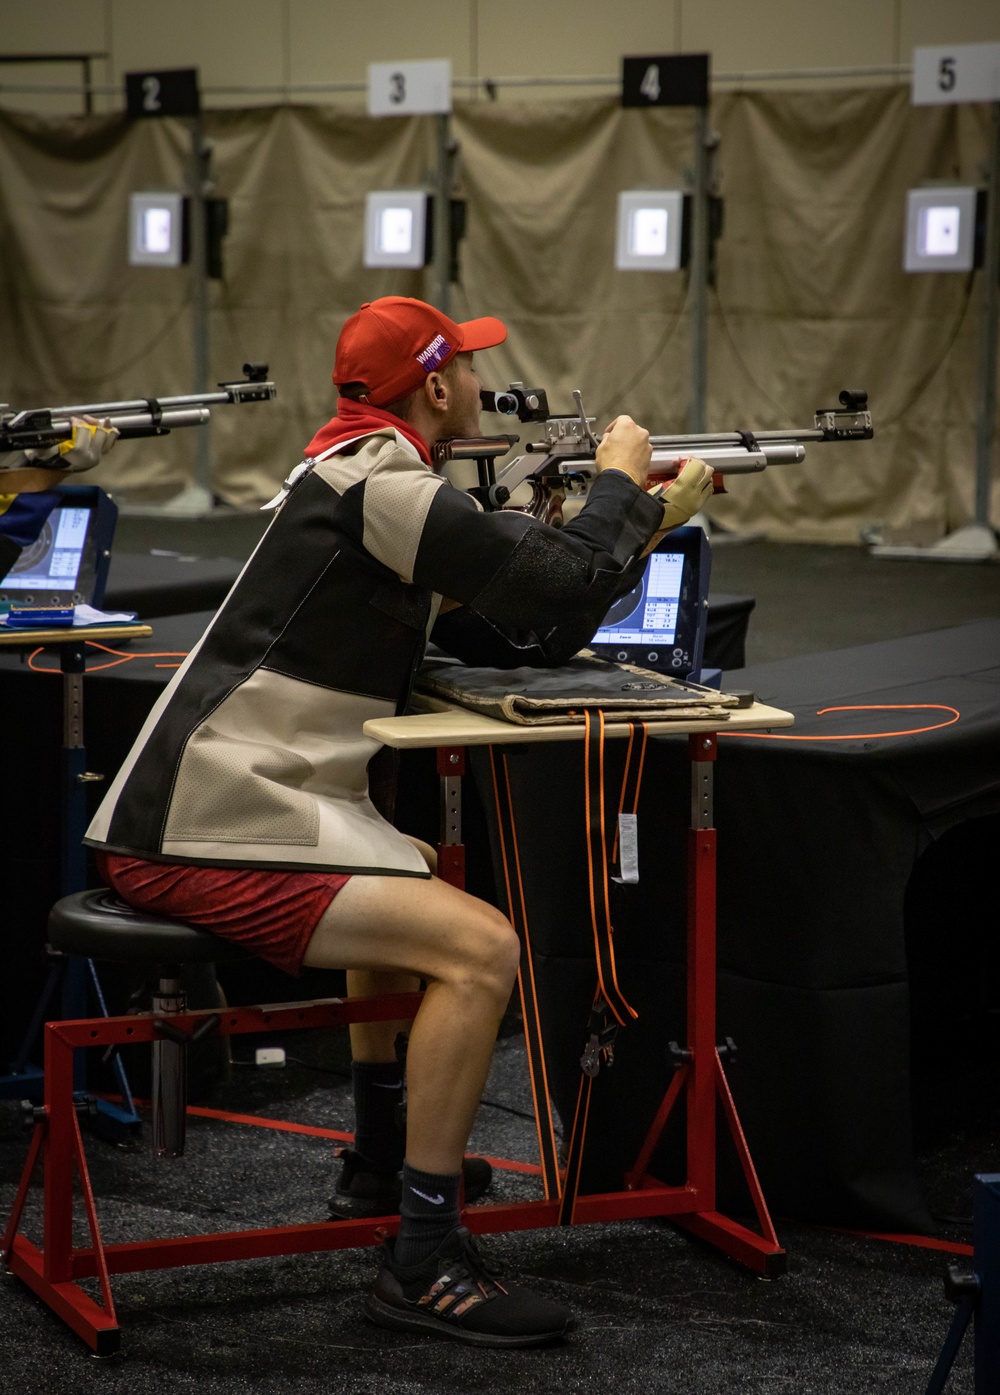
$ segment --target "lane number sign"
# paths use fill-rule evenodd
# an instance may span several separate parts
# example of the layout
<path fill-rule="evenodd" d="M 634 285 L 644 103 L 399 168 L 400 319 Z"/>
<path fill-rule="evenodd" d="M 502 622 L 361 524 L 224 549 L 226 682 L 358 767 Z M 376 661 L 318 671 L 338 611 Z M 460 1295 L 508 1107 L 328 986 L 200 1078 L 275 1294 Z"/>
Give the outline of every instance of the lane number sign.
<path fill-rule="evenodd" d="M 190 117 L 199 115 L 200 105 L 197 68 L 125 73 L 127 114 L 132 119 L 163 117 Z"/>
<path fill-rule="evenodd" d="M 442 113 L 451 112 L 451 60 L 435 60 L 369 64 L 368 89 L 368 113 L 373 116 L 385 116 Z"/>
<path fill-rule="evenodd" d="M 947 104 L 963 102 L 1000 101 L 1000 43 L 927 47 L 914 49 L 911 98 L 913 105 Z"/>
<path fill-rule="evenodd" d="M 707 106 L 709 99 L 709 54 L 679 54 L 623 57 L 621 105 L 628 107 L 670 106 Z"/>

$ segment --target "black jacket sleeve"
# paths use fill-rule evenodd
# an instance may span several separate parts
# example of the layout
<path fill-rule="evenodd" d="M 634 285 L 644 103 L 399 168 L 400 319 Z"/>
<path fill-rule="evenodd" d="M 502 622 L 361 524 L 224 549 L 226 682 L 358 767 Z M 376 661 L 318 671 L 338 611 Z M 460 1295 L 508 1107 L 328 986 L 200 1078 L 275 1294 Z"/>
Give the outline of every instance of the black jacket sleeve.
<path fill-rule="evenodd" d="M 662 506 L 621 473 L 608 471 L 594 481 L 586 504 L 576 518 L 558 531 L 514 511 L 480 515 L 472 500 L 454 490 L 440 489 L 429 514 L 416 561 L 413 579 L 465 605 L 440 617 L 431 636 L 434 643 L 467 663 L 492 667 L 559 666 L 589 642 L 614 600 L 637 584 L 645 564 L 640 554 L 662 523 Z"/>
<path fill-rule="evenodd" d="M 20 557 L 22 549 L 13 539 L 0 532 L 0 583 L 4 579 Z"/>

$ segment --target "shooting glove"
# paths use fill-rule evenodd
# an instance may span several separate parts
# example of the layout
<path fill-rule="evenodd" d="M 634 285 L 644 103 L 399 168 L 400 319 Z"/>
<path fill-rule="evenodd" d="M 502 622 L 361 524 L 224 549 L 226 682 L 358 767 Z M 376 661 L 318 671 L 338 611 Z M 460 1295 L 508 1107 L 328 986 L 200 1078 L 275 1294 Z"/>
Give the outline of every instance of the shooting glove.
<path fill-rule="evenodd" d="M 118 430 L 110 425 L 110 420 L 102 425 L 95 417 L 71 418 L 73 432 L 71 438 L 44 450 L 27 450 L 23 453 L 27 459 L 50 468 L 62 471 L 79 472 L 93 468 L 111 448 L 118 437 Z"/>
<path fill-rule="evenodd" d="M 675 479 L 662 496 L 664 513 L 661 531 L 668 531 L 685 523 L 702 508 L 713 493 L 713 472 L 705 462 L 695 457 L 687 460 Z"/>

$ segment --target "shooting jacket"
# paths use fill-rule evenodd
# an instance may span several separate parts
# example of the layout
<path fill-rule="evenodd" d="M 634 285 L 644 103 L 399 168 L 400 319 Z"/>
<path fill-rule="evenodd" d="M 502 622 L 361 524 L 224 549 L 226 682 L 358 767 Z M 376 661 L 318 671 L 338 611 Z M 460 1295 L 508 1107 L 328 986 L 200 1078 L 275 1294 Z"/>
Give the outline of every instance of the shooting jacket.
<path fill-rule="evenodd" d="M 484 513 L 476 501 L 435 473 L 402 435 L 390 428 L 337 446 L 296 481 L 215 618 L 154 707 L 86 834 L 90 847 L 156 860 L 205 865 L 426 876 L 426 866 L 414 847 L 377 812 L 368 793 L 368 766 L 380 745 L 363 734 L 365 720 L 404 712 L 427 637 L 465 662 L 503 667 L 560 665 L 588 642 L 615 598 L 637 584 L 644 565 L 640 554 L 662 521 L 662 507 L 620 472 L 601 474 L 578 517 L 558 531 L 516 511 Z M 435 622 L 442 595 L 463 603 Z"/>

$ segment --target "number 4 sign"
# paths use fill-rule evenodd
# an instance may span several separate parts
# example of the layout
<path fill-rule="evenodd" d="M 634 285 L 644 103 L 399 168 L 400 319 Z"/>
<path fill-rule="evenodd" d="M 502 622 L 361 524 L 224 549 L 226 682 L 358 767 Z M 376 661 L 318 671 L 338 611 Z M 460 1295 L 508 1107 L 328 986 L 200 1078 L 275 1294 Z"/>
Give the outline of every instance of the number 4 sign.
<path fill-rule="evenodd" d="M 709 100 L 709 54 L 701 53 L 639 56 L 623 57 L 621 102 L 624 107 L 675 106 L 706 107 Z"/>
<path fill-rule="evenodd" d="M 371 116 L 384 116 L 441 113 L 451 112 L 451 60 L 435 60 L 369 64 L 368 93 L 368 111 Z"/>
<path fill-rule="evenodd" d="M 915 105 L 1000 101 L 1000 43 L 916 48 L 914 52 L 911 101 Z"/>

